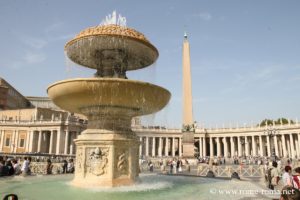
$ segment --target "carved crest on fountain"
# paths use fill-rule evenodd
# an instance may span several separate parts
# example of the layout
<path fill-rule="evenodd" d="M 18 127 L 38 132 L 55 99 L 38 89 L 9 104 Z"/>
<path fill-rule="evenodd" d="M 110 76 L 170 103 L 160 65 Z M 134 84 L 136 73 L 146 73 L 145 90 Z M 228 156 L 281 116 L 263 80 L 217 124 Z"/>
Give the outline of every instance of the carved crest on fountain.
<path fill-rule="evenodd" d="M 109 148 L 103 148 L 98 147 L 94 148 L 90 148 L 90 149 L 91 150 L 87 151 L 88 155 L 87 164 L 86 162 L 87 167 L 87 171 L 97 176 L 99 176 L 105 174 L 107 170 L 106 171 L 108 160 Z"/>

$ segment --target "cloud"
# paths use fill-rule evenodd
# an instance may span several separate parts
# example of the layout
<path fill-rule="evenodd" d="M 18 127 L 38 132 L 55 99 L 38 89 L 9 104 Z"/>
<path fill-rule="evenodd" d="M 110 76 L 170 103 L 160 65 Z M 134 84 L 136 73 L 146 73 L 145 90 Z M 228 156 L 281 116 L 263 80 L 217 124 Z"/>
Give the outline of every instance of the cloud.
<path fill-rule="evenodd" d="M 238 72 L 234 74 L 234 78 L 230 87 L 224 88 L 221 90 L 221 94 L 225 94 L 230 93 L 234 91 L 240 91 L 253 86 L 258 86 L 262 88 L 269 88 L 279 84 L 283 81 L 280 80 L 285 79 L 285 78 L 282 74 L 286 67 L 284 66 L 272 64 L 264 65 L 266 64 L 261 64 L 256 66 L 256 68 L 252 67 L 249 71 L 247 70 L 242 73 L 243 72 Z"/>
<path fill-rule="evenodd" d="M 31 48 L 36 49 L 41 49 L 45 47 L 48 43 L 48 41 L 46 39 L 36 38 L 25 36 L 21 36 L 20 39 L 22 42 L 23 43 Z"/>
<path fill-rule="evenodd" d="M 210 13 L 206 12 L 202 12 L 194 14 L 193 13 L 193 17 L 199 18 L 205 21 L 210 21 L 212 19 L 212 15 Z"/>
<path fill-rule="evenodd" d="M 51 24 L 45 28 L 44 32 L 47 34 L 51 32 L 55 31 L 61 28 L 62 26 L 63 28 L 64 23 L 60 21 L 58 22 L 54 22 L 56 23 Z"/>
<path fill-rule="evenodd" d="M 44 54 L 40 53 L 27 52 L 24 56 L 23 59 L 27 64 L 35 64 L 43 62 L 45 59 L 46 61 L 46 56 Z"/>

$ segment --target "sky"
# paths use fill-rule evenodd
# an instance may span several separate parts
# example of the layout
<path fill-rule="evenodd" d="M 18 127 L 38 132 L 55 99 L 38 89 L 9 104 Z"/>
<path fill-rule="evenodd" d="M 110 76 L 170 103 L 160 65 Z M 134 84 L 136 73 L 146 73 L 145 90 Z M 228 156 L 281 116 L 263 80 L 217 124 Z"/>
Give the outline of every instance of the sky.
<path fill-rule="evenodd" d="M 82 30 L 88 27 L 99 25 L 104 18 L 114 10 L 127 18 L 127 26 L 135 29 L 144 34 L 159 51 L 159 58 L 153 66 L 128 73 L 129 79 L 143 80 L 162 86 L 169 90 L 173 94 L 169 103 L 160 113 L 143 118 L 143 124 L 148 125 L 161 125 L 173 128 L 179 128 L 182 124 L 182 46 L 184 31 L 187 32 L 190 44 L 193 100 L 193 117 L 200 127 L 246 126 L 258 123 L 266 118 L 275 119 L 282 117 L 293 119 L 299 118 L 300 102 L 300 1 L 294 0 L 287 1 L 281 0 L 229 0 L 225 1 L 209 0 L 154 0 L 150 1 L 132 0 L 88 0 L 84 1 L 72 0 L 28 0 L 24 1 L 10 0 L 0 0 L 0 76 L 9 82 L 21 93 L 25 96 L 47 96 L 46 90 L 49 85 L 60 80 L 79 77 L 93 77 L 94 71 L 68 62 L 64 53 L 64 45 Z"/>

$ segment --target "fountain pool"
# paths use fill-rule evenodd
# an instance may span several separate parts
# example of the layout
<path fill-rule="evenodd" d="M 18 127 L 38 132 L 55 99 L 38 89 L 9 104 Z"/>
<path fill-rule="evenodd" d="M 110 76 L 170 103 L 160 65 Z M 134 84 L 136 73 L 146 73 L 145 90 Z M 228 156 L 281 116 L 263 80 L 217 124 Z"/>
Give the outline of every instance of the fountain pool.
<path fill-rule="evenodd" d="M 90 200 L 95 199 L 108 200 L 131 199 L 129 200 L 141 199 L 145 200 L 149 199 L 162 200 L 168 199 L 177 200 L 186 199 L 184 200 L 195 199 L 200 200 L 219 199 L 217 200 L 226 199 L 242 199 L 246 198 L 251 199 L 271 199 L 279 196 L 267 194 L 267 190 L 263 190 L 257 183 L 246 181 L 226 180 L 195 177 L 175 176 L 171 176 L 152 174 L 140 174 L 139 181 L 132 186 L 108 187 L 84 189 L 82 188 L 74 187 L 70 184 L 73 178 L 73 175 L 43 175 L 28 177 L 22 177 L 4 178 L 0 180 L 0 198 L 6 194 L 11 193 L 17 194 L 19 199 L 26 200 L 51 200 L 55 199 Z"/>

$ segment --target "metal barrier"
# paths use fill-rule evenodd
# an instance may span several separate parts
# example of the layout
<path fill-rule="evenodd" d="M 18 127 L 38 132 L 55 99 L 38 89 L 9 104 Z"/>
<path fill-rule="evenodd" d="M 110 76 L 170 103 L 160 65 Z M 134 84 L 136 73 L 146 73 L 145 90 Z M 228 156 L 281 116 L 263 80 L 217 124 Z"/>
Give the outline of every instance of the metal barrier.
<path fill-rule="evenodd" d="M 209 171 L 213 171 L 214 175 L 217 177 L 231 177 L 231 176 L 233 172 L 237 172 L 238 173 L 240 177 L 263 177 L 265 174 L 264 170 L 264 166 L 260 165 L 239 166 L 213 166 L 203 165 L 199 165 L 197 169 L 197 175 L 200 176 L 206 176 L 207 172 Z"/>

